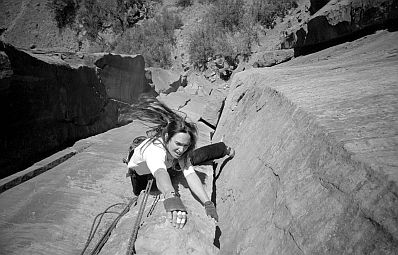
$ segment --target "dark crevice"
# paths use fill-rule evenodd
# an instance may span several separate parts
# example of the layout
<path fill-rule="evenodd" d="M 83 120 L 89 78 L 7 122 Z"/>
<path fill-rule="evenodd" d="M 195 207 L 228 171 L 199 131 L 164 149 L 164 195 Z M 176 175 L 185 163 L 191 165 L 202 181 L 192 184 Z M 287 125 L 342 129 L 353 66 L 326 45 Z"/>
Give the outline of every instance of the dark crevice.
<path fill-rule="evenodd" d="M 370 216 L 368 215 L 363 211 L 362 211 L 360 215 L 363 218 L 367 220 L 374 226 L 376 230 L 382 234 L 389 242 L 395 244 L 393 243 L 398 244 L 398 240 L 384 227 L 376 220 Z"/>
<path fill-rule="evenodd" d="M 216 126 L 212 125 L 212 124 L 205 120 L 201 117 L 200 117 L 198 121 L 203 123 L 214 130 L 216 129 Z"/>
<path fill-rule="evenodd" d="M 216 126 L 216 128 L 218 124 L 223 112 L 225 105 L 226 98 L 225 97 L 222 101 L 221 106 L 219 110 L 219 114 L 217 119 Z"/>
<path fill-rule="evenodd" d="M 213 180 L 212 187 L 211 200 L 217 208 L 216 200 L 217 194 L 216 185 L 216 181 L 218 177 L 219 174 L 216 176 L 217 163 L 213 162 Z M 221 230 L 219 226 L 216 226 L 216 228 L 214 236 L 213 245 L 220 249 L 220 244 Z M 221 173 L 221 170 L 220 171 Z"/>
<path fill-rule="evenodd" d="M 288 233 L 298 249 L 304 254 L 303 250 L 301 248 L 298 243 L 295 239 L 292 233 L 290 232 L 292 231 L 288 231 Z"/>
<path fill-rule="evenodd" d="M 188 103 L 192 100 L 190 99 L 189 99 L 185 101 L 183 105 L 181 105 L 176 109 L 179 110 L 188 105 Z"/>
<path fill-rule="evenodd" d="M 320 181 L 320 184 L 325 188 L 329 190 L 336 190 L 340 192 L 344 193 L 338 185 L 327 180 L 321 177 L 318 177 Z"/>
<path fill-rule="evenodd" d="M 246 93 L 247 92 L 243 93 L 242 93 L 237 100 L 237 103 L 241 101 L 245 95 Z"/>
<path fill-rule="evenodd" d="M 217 208 L 217 189 L 216 182 L 226 164 L 232 159 L 230 158 L 228 158 L 224 160 L 223 161 L 219 169 L 219 172 L 217 173 L 218 164 L 215 162 L 213 162 L 213 180 L 212 187 L 211 200 Z M 219 226 L 216 226 L 216 228 L 214 236 L 213 245 L 214 245 L 218 248 L 220 248 L 220 239 L 222 232 Z"/>
<path fill-rule="evenodd" d="M 265 166 L 270 169 L 274 176 L 277 178 L 278 182 L 280 182 L 280 177 L 270 165 L 266 163 L 264 163 Z"/>

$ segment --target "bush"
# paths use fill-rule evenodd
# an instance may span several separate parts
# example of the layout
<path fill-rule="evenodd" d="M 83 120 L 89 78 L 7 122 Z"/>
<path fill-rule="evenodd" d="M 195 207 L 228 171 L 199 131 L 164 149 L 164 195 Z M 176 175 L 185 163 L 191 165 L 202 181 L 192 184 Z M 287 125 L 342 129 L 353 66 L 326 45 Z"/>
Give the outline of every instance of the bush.
<path fill-rule="evenodd" d="M 284 17 L 287 13 L 289 9 L 298 7 L 296 1 L 292 0 L 253 0 L 252 4 L 249 8 L 249 12 L 256 22 L 258 22 L 262 25 L 268 28 L 273 28 L 275 19 L 278 17 Z"/>
<path fill-rule="evenodd" d="M 243 19 L 244 13 L 244 0 L 218 0 L 215 4 L 213 9 L 209 12 L 209 21 L 213 23 L 217 26 L 227 31 L 233 31 L 239 28 Z"/>
<path fill-rule="evenodd" d="M 285 16 L 289 9 L 297 7 L 296 1 L 292 0 L 253 0 L 247 4 L 242 0 L 201 0 L 201 2 L 213 2 L 213 7 L 198 29 L 191 34 L 189 47 L 190 61 L 196 67 L 204 67 L 208 60 L 216 55 L 235 59 L 237 55 L 247 56 L 251 55 L 252 47 L 258 43 L 257 27 L 261 24 L 262 26 L 273 27 L 276 18 Z"/>
<path fill-rule="evenodd" d="M 199 28 L 190 35 L 189 49 L 190 59 L 191 62 L 196 68 L 204 66 L 208 60 L 216 55 L 223 56 L 230 56 L 233 58 L 242 51 L 250 51 L 250 49 L 243 49 L 245 44 L 252 45 L 242 41 L 247 40 L 251 40 L 251 37 L 244 38 L 245 34 L 241 32 L 245 24 L 245 6 L 243 0 L 219 0 L 214 3 L 214 7 L 203 20 L 205 21 L 199 26 Z"/>
<path fill-rule="evenodd" d="M 177 0 L 176 6 L 177 4 L 177 6 L 186 7 L 191 6 L 193 4 L 193 0 Z"/>
<path fill-rule="evenodd" d="M 72 25 L 75 20 L 77 12 L 79 5 L 78 1 L 72 0 L 51 0 L 47 2 L 47 7 L 54 11 L 55 17 L 55 19 L 57 23 L 57 27 L 59 28 L 63 28 L 67 26 L 68 25 Z"/>
<path fill-rule="evenodd" d="M 116 51 L 127 54 L 142 54 L 145 60 L 147 66 L 167 68 L 171 66 L 171 52 L 172 48 L 175 44 L 174 29 L 182 27 L 182 23 L 180 18 L 172 12 L 168 11 L 167 9 L 163 9 L 160 15 L 156 16 L 152 19 L 145 20 L 138 26 L 128 29 L 126 33 L 122 38 L 120 42 L 116 47 Z"/>
<path fill-rule="evenodd" d="M 201 26 L 191 33 L 190 37 L 189 46 L 189 50 L 190 62 L 193 63 L 196 68 L 199 68 L 205 65 L 209 57 L 215 56 L 215 51 L 214 47 L 213 42 L 216 38 L 218 38 L 216 29 L 208 24 Z"/>

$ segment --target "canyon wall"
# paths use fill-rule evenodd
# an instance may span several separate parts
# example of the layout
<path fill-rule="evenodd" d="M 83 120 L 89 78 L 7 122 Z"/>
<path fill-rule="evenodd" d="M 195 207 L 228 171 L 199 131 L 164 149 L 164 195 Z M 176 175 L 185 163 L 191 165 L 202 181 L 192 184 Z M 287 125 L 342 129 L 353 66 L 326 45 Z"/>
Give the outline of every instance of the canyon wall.
<path fill-rule="evenodd" d="M 306 54 L 312 52 L 349 40 L 355 39 L 381 28 L 386 27 L 392 29 L 396 29 L 398 14 L 398 5 L 397 1 L 391 0 L 380 0 L 376 1 L 364 0 L 335 0 L 331 1 L 311 1 L 310 10 L 311 16 L 300 23 L 284 31 L 281 48 L 295 48 L 296 55 Z"/>
<path fill-rule="evenodd" d="M 145 83 L 144 74 L 144 61 L 142 56 L 123 56 L 107 54 L 99 54 L 88 57 L 81 56 L 73 58 L 59 54 L 52 54 L 36 53 L 19 50 L 10 45 L 2 43 L 0 48 L 2 66 L 0 84 L 0 109 L 3 120 L 0 149 L 1 155 L 1 178 L 28 166 L 43 157 L 82 138 L 103 132 L 120 124 L 120 107 L 136 101 L 141 93 L 148 92 L 151 88 Z"/>
<path fill-rule="evenodd" d="M 228 96 L 213 140 L 222 140 L 233 145 L 236 150 L 236 157 L 227 164 L 219 167 L 220 174 L 216 182 L 217 207 L 220 213 L 220 254 L 273 254 L 395 254 L 398 249 L 398 156 L 397 133 L 398 63 L 397 32 L 380 31 L 375 34 L 316 53 L 295 59 L 275 67 L 250 70 L 235 74 L 231 87 L 233 92 Z"/>

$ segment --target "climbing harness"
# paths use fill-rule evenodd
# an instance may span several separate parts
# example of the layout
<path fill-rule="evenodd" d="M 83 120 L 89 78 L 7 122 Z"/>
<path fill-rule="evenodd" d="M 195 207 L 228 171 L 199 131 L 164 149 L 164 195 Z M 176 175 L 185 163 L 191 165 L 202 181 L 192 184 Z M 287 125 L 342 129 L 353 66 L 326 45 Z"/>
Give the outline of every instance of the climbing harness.
<path fill-rule="evenodd" d="M 138 213 L 134 226 L 133 231 L 130 238 L 128 248 L 126 254 L 127 255 L 131 255 L 136 253 L 135 250 L 135 242 L 137 238 L 138 230 L 140 228 L 142 215 L 143 215 L 147 201 L 149 194 L 149 192 L 151 189 L 153 181 L 153 177 L 148 182 L 145 191 Z"/>

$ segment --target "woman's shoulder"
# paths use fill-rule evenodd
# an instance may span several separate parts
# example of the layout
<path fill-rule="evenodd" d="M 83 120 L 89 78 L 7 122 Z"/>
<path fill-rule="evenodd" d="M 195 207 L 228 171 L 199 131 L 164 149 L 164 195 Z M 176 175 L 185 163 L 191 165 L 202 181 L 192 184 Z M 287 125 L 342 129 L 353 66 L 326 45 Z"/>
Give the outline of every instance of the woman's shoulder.
<path fill-rule="evenodd" d="M 147 153 L 145 152 L 152 153 L 156 152 L 161 153 L 166 153 L 166 151 L 163 144 L 163 140 L 160 138 L 155 138 L 153 139 L 149 138 L 143 142 L 142 145 L 141 149 L 143 153 Z"/>

